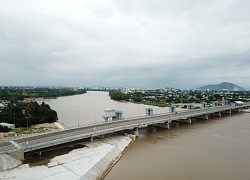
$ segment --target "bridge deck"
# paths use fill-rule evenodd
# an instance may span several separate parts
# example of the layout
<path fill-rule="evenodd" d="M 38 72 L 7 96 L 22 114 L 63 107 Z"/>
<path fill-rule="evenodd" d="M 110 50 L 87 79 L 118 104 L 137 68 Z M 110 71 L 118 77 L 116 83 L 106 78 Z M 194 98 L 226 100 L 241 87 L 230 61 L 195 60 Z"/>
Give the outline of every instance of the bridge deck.
<path fill-rule="evenodd" d="M 82 139 L 110 133 L 124 130 L 137 128 L 146 127 L 150 125 L 161 123 L 171 123 L 172 121 L 200 116 L 205 115 L 231 110 L 245 108 L 250 106 L 250 103 L 246 103 L 241 106 L 220 106 L 209 108 L 181 111 L 175 114 L 175 113 L 158 114 L 151 116 L 147 116 L 132 118 L 106 123 L 93 124 L 91 125 L 75 128 L 54 132 L 33 136 L 15 139 L 8 141 L 0 143 L 0 153 L 8 153 L 22 150 L 23 152 L 27 152 L 44 148 L 74 141 Z"/>

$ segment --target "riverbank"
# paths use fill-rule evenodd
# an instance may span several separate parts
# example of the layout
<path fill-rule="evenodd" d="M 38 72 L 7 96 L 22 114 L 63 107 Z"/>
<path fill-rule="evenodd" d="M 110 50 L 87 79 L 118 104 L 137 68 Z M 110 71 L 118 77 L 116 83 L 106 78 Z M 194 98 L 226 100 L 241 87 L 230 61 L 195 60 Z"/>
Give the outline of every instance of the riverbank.
<path fill-rule="evenodd" d="M 28 133 L 29 135 L 33 135 L 47 132 L 51 132 L 60 130 L 64 130 L 66 128 L 63 125 L 58 122 L 53 122 L 55 123 L 45 123 L 41 124 L 33 125 L 32 126 L 28 128 Z M 7 139 L 22 137 L 27 135 L 27 128 L 17 128 L 9 132 L 3 133 L 4 132 L 0 132 L 0 140 L 9 140 Z"/>
<path fill-rule="evenodd" d="M 46 163 L 37 165 L 31 164 L 24 164 L 14 169 L 0 172 L 0 180 L 11 179 L 32 179 L 36 180 L 41 179 L 47 180 L 62 179 L 89 180 L 90 179 L 100 179 L 121 156 L 126 148 L 133 142 L 134 137 L 122 136 L 115 136 L 107 138 L 100 140 L 96 140 L 92 143 L 85 143 L 83 148 L 75 149 L 66 154 L 60 155 L 55 157 L 51 159 Z"/>

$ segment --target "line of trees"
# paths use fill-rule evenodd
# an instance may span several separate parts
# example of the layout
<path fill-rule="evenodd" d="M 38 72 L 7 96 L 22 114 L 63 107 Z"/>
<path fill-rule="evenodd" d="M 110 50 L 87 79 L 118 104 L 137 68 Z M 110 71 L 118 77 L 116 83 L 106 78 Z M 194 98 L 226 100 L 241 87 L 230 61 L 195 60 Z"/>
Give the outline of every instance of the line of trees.
<path fill-rule="evenodd" d="M 9 101 L 22 100 L 25 98 L 54 98 L 62 96 L 66 96 L 73 95 L 82 94 L 86 93 L 86 89 L 82 89 L 66 88 L 24 88 L 18 87 L 20 88 L 9 87 L 4 88 L 0 89 L 0 100 L 5 100 Z"/>
<path fill-rule="evenodd" d="M 123 101 L 141 102 L 143 98 L 143 94 L 141 92 L 137 92 L 131 93 L 126 94 L 118 90 L 111 90 L 110 89 L 109 94 L 112 100 Z"/>
<path fill-rule="evenodd" d="M 4 108 L 0 114 L 0 122 L 10 123 L 11 124 L 15 124 L 15 127 L 26 127 L 28 121 L 28 126 L 35 125 L 35 124 L 48 123 L 56 122 L 58 119 L 57 113 L 56 111 L 51 109 L 49 105 L 44 103 L 44 102 L 40 105 L 36 102 L 25 103 L 19 102 L 15 102 L 17 103 L 9 103 L 7 107 Z"/>
<path fill-rule="evenodd" d="M 112 100 L 123 101 L 121 100 L 125 101 L 128 101 L 130 99 L 130 95 L 128 94 L 123 93 L 120 91 L 114 90 L 110 90 L 109 92 L 109 96 L 110 96 Z"/>

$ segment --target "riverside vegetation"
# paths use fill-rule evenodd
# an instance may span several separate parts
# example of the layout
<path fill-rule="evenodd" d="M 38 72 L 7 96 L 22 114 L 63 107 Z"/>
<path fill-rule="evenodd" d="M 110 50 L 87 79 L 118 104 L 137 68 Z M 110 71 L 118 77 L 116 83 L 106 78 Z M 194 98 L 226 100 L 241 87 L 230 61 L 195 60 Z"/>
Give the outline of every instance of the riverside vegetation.
<path fill-rule="evenodd" d="M 25 103 L 21 101 L 27 98 L 55 98 L 60 96 L 64 96 L 80 94 L 86 93 L 86 89 L 64 88 L 43 88 L 21 87 L 2 87 L 0 90 L 0 100 L 5 106 L 0 112 L 0 121 L 5 123 L 14 124 L 16 128 L 22 128 L 44 123 L 52 123 L 58 121 L 57 112 L 51 109 L 49 105 L 43 102 L 39 104 L 35 101 L 27 102 Z M 0 132 L 7 132 L 11 130 L 5 126 L 0 126 Z"/>
<path fill-rule="evenodd" d="M 62 96 L 66 96 L 80 94 L 86 93 L 86 89 L 72 88 L 65 88 L 39 87 L 38 88 L 34 87 L 0 87 L 0 100 L 14 101 L 15 100 L 22 100 L 25 98 L 54 98 Z"/>
<path fill-rule="evenodd" d="M 157 106 L 164 107 L 170 106 L 171 104 L 184 103 L 203 103 L 210 104 L 214 101 L 218 101 L 220 104 L 222 99 L 231 102 L 237 101 L 241 101 L 245 102 L 250 100 L 250 91 L 212 91 L 190 90 L 186 90 L 174 89 L 156 89 L 152 90 L 142 89 L 128 89 L 130 90 L 125 89 L 111 90 L 109 92 L 111 99 L 119 101 L 124 101 L 131 102 L 140 103 Z"/>
<path fill-rule="evenodd" d="M 44 102 L 40 105 L 36 102 L 24 103 L 20 102 L 17 102 L 13 103 L 9 103 L 0 113 L 0 121 L 5 123 L 14 124 L 16 128 L 23 127 L 25 127 L 37 124 L 46 123 L 50 123 L 54 122 L 58 120 L 57 113 L 56 111 L 51 109 L 49 105 L 44 103 Z"/>

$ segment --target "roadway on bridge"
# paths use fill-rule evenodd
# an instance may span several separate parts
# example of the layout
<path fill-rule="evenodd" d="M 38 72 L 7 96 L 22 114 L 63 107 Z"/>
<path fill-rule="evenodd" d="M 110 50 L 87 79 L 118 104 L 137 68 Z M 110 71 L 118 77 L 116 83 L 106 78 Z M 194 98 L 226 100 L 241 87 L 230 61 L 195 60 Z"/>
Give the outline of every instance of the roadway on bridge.
<path fill-rule="evenodd" d="M 224 106 L 217 106 L 217 107 L 197 109 L 193 110 L 181 111 L 177 113 L 172 113 L 158 114 L 151 116 L 145 116 L 109 122 L 88 125 L 88 126 L 79 127 L 60 131 L 42 134 L 41 135 L 29 136 L 21 138 L 16 139 L 12 139 L 12 143 L 11 141 L 0 142 L 0 152 L 7 152 L 16 151 L 21 149 L 25 152 L 28 152 L 34 150 L 65 143 L 96 136 L 124 130 L 129 129 L 144 127 L 154 124 L 161 123 L 171 122 L 177 120 L 190 118 L 223 111 L 234 109 L 238 109 L 240 107 Z M 249 105 L 244 105 L 244 107 L 248 107 Z"/>

